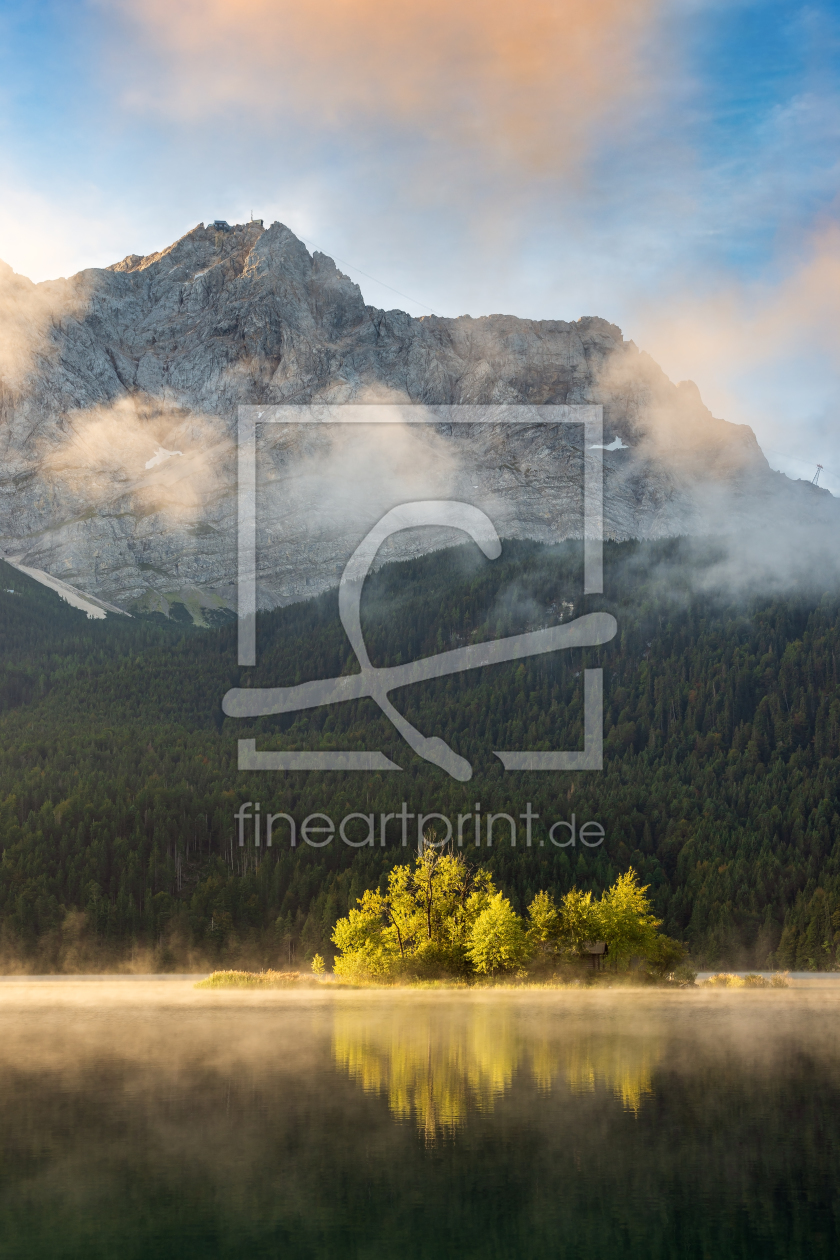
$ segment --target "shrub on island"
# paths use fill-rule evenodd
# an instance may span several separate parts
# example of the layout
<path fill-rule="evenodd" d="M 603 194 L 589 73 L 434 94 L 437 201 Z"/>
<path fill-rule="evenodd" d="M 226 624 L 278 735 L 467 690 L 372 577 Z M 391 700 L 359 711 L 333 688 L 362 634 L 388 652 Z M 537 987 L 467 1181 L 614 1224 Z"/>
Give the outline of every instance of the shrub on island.
<path fill-rule="evenodd" d="M 277 988 L 308 987 L 316 983 L 311 976 L 302 975 L 299 971 L 288 971 L 282 972 L 271 970 L 252 972 L 241 970 L 222 970 L 213 972 L 210 976 L 196 983 L 195 988 L 205 989 L 228 988 Z"/>

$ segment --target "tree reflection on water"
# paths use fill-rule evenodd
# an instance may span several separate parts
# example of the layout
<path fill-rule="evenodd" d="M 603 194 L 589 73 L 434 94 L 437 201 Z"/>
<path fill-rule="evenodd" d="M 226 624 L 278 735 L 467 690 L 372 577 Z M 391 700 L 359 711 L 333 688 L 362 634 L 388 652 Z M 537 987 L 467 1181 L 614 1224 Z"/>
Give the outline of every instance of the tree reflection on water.
<path fill-rule="evenodd" d="M 508 1005 L 475 1004 L 456 1014 L 427 1007 L 410 1011 L 401 1006 L 373 1014 L 350 1007 L 336 1011 L 332 1045 L 334 1061 L 369 1094 L 385 1094 L 392 1116 L 401 1121 L 413 1120 L 429 1142 L 464 1127 L 471 1110 L 492 1111 L 496 1101 L 508 1092 L 517 1074 L 525 1071 L 540 1091 L 551 1092 L 565 1089 L 575 1094 L 611 1092 L 626 1110 L 638 1113 L 644 1099 L 652 1094 L 652 1073 L 661 1053 L 659 1036 L 643 1031 L 630 1036 L 615 1030 L 594 1032 L 583 1027 L 549 1035 L 526 1025 Z"/>
<path fill-rule="evenodd" d="M 112 983 L 0 985 L 0 1252 L 4 1259 L 169 1260 L 350 1257 L 368 1260 L 438 1260 L 481 1255 L 529 1260 L 673 1260 L 833 1260 L 840 1252 L 840 994 L 787 991 L 448 993 L 416 991 L 198 992 L 190 984 Z"/>

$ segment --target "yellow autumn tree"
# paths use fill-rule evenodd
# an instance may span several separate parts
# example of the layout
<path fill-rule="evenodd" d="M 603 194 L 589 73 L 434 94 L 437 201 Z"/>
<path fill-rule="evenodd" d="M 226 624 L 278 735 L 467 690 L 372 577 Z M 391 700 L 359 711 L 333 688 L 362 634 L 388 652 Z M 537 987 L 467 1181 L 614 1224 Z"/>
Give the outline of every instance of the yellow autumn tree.
<path fill-rule="evenodd" d="M 337 922 L 332 939 L 339 952 L 334 969 L 336 974 L 348 979 L 385 978 L 415 974 L 466 973 L 471 967 L 467 956 L 471 927 L 496 892 L 490 873 L 470 868 L 461 855 L 442 853 L 428 843 L 412 865 L 397 866 L 389 874 L 387 892 L 367 891 L 358 901 L 358 907 Z"/>

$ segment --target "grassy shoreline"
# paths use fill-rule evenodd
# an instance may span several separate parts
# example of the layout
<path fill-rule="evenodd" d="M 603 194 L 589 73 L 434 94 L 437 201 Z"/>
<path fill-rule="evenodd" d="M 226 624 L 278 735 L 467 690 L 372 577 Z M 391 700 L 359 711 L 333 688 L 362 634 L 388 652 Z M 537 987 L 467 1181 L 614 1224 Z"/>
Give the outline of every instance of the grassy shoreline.
<path fill-rule="evenodd" d="M 194 985 L 198 989 L 364 989 L 463 990 L 497 989 L 534 990 L 629 988 L 642 990 L 657 989 L 724 988 L 728 989 L 789 988 L 787 973 L 777 973 L 769 980 L 755 974 L 740 976 L 730 973 L 719 973 L 699 982 L 695 980 L 678 982 L 665 979 L 658 982 L 631 972 L 620 973 L 592 972 L 584 976 L 552 976 L 544 979 L 488 977 L 484 978 L 408 979 L 381 981 L 355 982 L 329 976 L 318 976 L 298 971 L 272 971 L 251 972 L 238 970 L 216 971 Z"/>

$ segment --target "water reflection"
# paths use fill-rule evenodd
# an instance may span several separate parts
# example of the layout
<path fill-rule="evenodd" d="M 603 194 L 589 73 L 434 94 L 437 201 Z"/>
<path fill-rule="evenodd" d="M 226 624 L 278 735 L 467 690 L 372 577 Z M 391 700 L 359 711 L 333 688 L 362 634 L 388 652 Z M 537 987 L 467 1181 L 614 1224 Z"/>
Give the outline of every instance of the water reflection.
<path fill-rule="evenodd" d="M 3 1260 L 168 1260 L 266 1258 L 289 1260 L 442 1260 L 477 1255 L 533 1260 L 597 1256 L 601 1260 L 835 1260 L 840 1247 L 840 1004 L 790 992 L 666 994 L 560 994 L 517 998 L 344 994 L 309 996 L 197 993 L 188 986 L 33 986 L 29 996 L 0 983 L 0 1255 Z"/>
<path fill-rule="evenodd" d="M 574 1094 L 609 1092 L 634 1114 L 652 1092 L 652 1074 L 661 1053 L 659 1035 L 648 1031 L 623 1034 L 613 1029 L 594 1033 L 582 1026 L 569 1032 L 555 1028 L 553 1036 L 526 1023 L 514 1007 L 484 1003 L 453 1010 L 419 1005 L 409 1012 L 400 1007 L 382 1012 L 349 1008 L 336 1012 L 333 1039 L 333 1061 L 368 1093 L 386 1095 L 392 1116 L 401 1121 L 413 1120 L 428 1141 L 454 1132 L 466 1123 L 471 1110 L 492 1111 L 495 1102 L 509 1091 L 517 1074 L 526 1073 L 541 1092 L 566 1089 Z"/>
<path fill-rule="evenodd" d="M 658 1039 L 651 1037 L 623 1038 L 615 1034 L 601 1039 L 581 1038 L 566 1049 L 566 1057 L 562 1068 L 564 1079 L 573 1093 L 592 1093 L 599 1086 L 610 1089 L 627 1110 L 638 1113 L 643 1099 L 653 1094 L 652 1074 L 660 1054 Z M 541 1083 L 535 1068 L 535 1077 Z"/>

